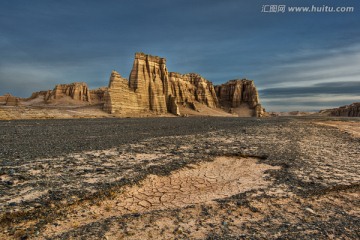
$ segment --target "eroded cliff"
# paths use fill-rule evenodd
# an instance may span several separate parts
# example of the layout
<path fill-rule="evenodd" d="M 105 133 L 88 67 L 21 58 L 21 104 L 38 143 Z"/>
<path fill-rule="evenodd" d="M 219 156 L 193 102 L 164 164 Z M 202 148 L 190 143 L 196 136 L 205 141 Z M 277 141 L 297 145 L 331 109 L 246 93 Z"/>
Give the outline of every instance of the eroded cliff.
<path fill-rule="evenodd" d="M 4 94 L 6 95 L 0 96 L 0 105 L 13 106 L 18 106 L 20 102 L 20 98 L 14 96 L 10 94 Z"/>
<path fill-rule="evenodd" d="M 261 105 L 259 99 L 258 92 L 254 83 L 254 81 L 245 79 L 238 79 L 236 80 L 231 80 L 219 86 L 215 86 L 215 90 L 221 106 L 225 109 L 240 116 L 248 115 L 253 116 L 260 117 L 264 115 L 264 110 Z"/>
<path fill-rule="evenodd" d="M 355 103 L 337 108 L 324 110 L 320 111 L 320 114 L 323 115 L 333 116 L 344 117 L 360 117 L 360 102 L 356 102 L 358 103 Z"/>
<path fill-rule="evenodd" d="M 56 85 L 53 90 L 35 92 L 28 99 L 21 99 L 8 95 L 0 97 L 0 105 L 17 105 L 29 107 L 44 107 L 48 108 L 65 107 L 96 107 L 103 110 L 107 113 L 123 116 L 136 116 L 159 115 L 170 113 L 175 115 L 228 116 L 234 115 L 245 116 L 262 116 L 263 110 L 259 102 L 258 93 L 252 80 L 233 80 L 216 87 L 211 82 L 200 75 L 195 73 L 182 74 L 168 71 L 165 58 L 140 53 L 136 53 L 129 79 L 124 78 L 115 70 L 111 73 L 108 86 L 92 90 L 83 82 Z"/>
<path fill-rule="evenodd" d="M 196 73 L 183 74 L 172 72 L 169 73 L 166 66 L 166 59 L 141 53 L 136 53 L 132 69 L 130 74 L 129 81 L 123 78 L 114 70 L 111 75 L 108 90 L 105 94 L 105 99 L 104 110 L 110 113 L 144 112 L 149 111 L 159 114 L 170 113 L 180 115 L 179 106 L 195 106 L 195 104 L 201 104 L 210 108 L 215 108 L 219 107 L 219 101 L 214 87 L 212 83 Z"/>
<path fill-rule="evenodd" d="M 186 103 L 190 103 L 197 102 L 204 104 L 211 108 L 218 107 L 218 101 L 213 84 L 209 81 L 204 78 L 200 75 L 195 73 L 183 74 L 172 72 L 170 72 L 169 76 L 170 78 L 171 94 L 176 98 L 177 102 L 182 104 Z"/>
<path fill-rule="evenodd" d="M 56 85 L 54 89 L 46 96 L 45 100 L 46 102 L 50 102 L 56 99 L 59 99 L 64 97 L 67 96 L 74 100 L 83 101 L 91 103 L 91 101 L 90 92 L 86 83 L 82 82 L 74 82 L 76 83 L 66 84 L 60 84 Z"/>

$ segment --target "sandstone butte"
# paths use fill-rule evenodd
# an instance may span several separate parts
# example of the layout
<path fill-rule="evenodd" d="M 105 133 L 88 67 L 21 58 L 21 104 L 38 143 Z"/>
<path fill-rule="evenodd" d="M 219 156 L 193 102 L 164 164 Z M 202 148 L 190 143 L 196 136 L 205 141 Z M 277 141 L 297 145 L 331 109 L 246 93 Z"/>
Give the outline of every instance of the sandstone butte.
<path fill-rule="evenodd" d="M 0 104 L 11 106 L 21 105 L 22 102 L 40 102 L 48 105 L 61 103 L 69 103 L 63 99 L 71 100 L 71 103 L 78 103 L 92 105 L 100 105 L 105 112 L 112 114 L 121 115 L 121 114 L 134 115 L 146 113 L 162 114 L 171 113 L 177 115 L 182 115 L 181 109 L 190 109 L 194 111 L 200 111 L 201 107 L 220 110 L 240 116 L 257 117 L 261 117 L 265 115 L 265 111 L 260 104 L 258 92 L 253 81 L 245 79 L 231 80 L 219 86 L 215 86 L 209 81 L 198 74 L 194 73 L 183 74 L 172 72 L 168 72 L 166 65 L 166 59 L 141 53 L 136 53 L 129 79 L 125 79 L 115 70 L 111 73 L 108 87 L 104 87 L 94 90 L 89 90 L 87 84 L 82 82 L 56 85 L 53 90 L 43 91 L 33 93 L 30 98 L 24 99 L 17 98 L 8 94 L 0 97 Z"/>

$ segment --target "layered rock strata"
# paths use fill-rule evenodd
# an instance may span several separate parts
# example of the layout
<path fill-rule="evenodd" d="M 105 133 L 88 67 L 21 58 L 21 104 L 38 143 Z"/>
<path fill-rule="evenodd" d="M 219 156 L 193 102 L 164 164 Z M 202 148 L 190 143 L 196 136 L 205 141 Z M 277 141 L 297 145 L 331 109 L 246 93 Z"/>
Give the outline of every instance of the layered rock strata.
<path fill-rule="evenodd" d="M 8 106 L 18 106 L 20 102 L 20 99 L 19 98 L 14 96 L 10 94 L 6 94 L 2 96 L 0 96 L 0 104 Z"/>
<path fill-rule="evenodd" d="M 54 89 L 50 92 L 49 92 L 48 96 L 45 96 L 45 100 L 46 102 L 50 102 L 53 100 L 61 98 L 65 96 L 69 96 L 70 97 L 74 100 L 83 101 L 91 103 L 91 99 L 90 92 L 86 83 L 80 82 L 75 82 L 77 83 L 66 84 L 62 84 L 56 85 Z"/>
<path fill-rule="evenodd" d="M 141 53 L 136 53 L 132 70 L 128 81 L 120 76 L 116 71 L 113 71 L 110 78 L 109 86 L 105 99 L 104 110 L 110 113 L 144 112 L 149 111 L 160 114 L 169 112 L 180 116 L 178 105 L 196 102 L 203 104 L 211 108 L 218 107 L 219 104 L 213 84 L 199 75 L 194 73 L 184 74 L 175 73 L 173 72 L 169 73 L 166 66 L 166 59 Z"/>
<path fill-rule="evenodd" d="M 102 105 L 102 109 L 109 113 L 123 114 L 127 115 L 146 114 L 150 113 L 159 114 L 171 113 L 177 115 L 181 115 L 180 109 L 186 113 L 190 109 L 205 114 L 212 114 L 217 111 L 224 113 L 221 109 L 208 109 L 211 108 L 221 108 L 233 113 L 242 113 L 245 106 L 249 116 L 262 116 L 264 111 L 259 102 L 258 92 L 252 80 L 233 80 L 219 86 L 214 87 L 212 83 L 198 74 L 194 73 L 182 74 L 174 72 L 168 72 L 166 65 L 166 59 L 141 53 L 136 53 L 131 72 L 128 80 L 122 77 L 119 73 L 114 70 L 111 74 L 108 86 L 93 90 L 89 90 L 87 84 L 83 82 L 56 85 L 53 90 L 41 91 L 33 93 L 29 99 L 20 99 L 28 106 L 42 106 L 45 104 L 50 104 L 46 107 L 69 105 Z M 20 100 L 10 95 L 0 96 L 0 104 L 5 105 L 18 105 Z"/>
<path fill-rule="evenodd" d="M 360 102 L 356 103 L 355 103 L 337 108 L 320 111 L 320 113 L 325 114 L 332 116 L 345 117 L 360 117 Z"/>
<path fill-rule="evenodd" d="M 257 117 L 261 117 L 264 113 L 264 109 L 262 107 L 260 103 L 258 93 L 254 81 L 245 79 L 231 80 L 219 86 L 215 86 L 215 90 L 221 106 L 230 111 L 235 111 L 234 109 L 246 107 L 247 106 L 253 112 L 252 115 Z"/>
<path fill-rule="evenodd" d="M 105 93 L 104 98 L 105 101 L 103 110 L 109 113 L 135 113 L 144 112 L 149 105 L 145 106 L 141 105 L 143 99 L 140 98 L 141 94 L 138 94 L 133 90 L 129 87 L 129 83 L 127 79 L 121 77 L 119 73 L 114 70 L 111 74 L 108 89 Z"/>
<path fill-rule="evenodd" d="M 2 96 L 0 96 L 0 105 L 5 105 L 6 104 L 7 94 L 6 94 Z"/>
<path fill-rule="evenodd" d="M 94 104 L 104 104 L 105 102 L 105 92 L 107 91 L 107 87 L 102 87 L 94 90 L 90 90 L 90 95 L 91 103 Z"/>
<path fill-rule="evenodd" d="M 135 58 L 129 79 L 129 88 L 135 92 L 137 96 L 139 106 L 144 109 L 152 111 L 156 113 L 166 113 L 168 109 L 167 106 L 167 102 L 169 97 L 168 78 L 168 72 L 166 66 L 166 59 L 155 56 L 148 55 L 141 53 L 136 53 Z"/>
<path fill-rule="evenodd" d="M 198 74 L 195 73 L 183 74 L 172 72 L 171 71 L 169 75 L 170 79 L 171 92 L 173 96 L 175 96 L 178 103 L 197 102 L 202 103 L 212 108 L 217 107 L 219 105 L 215 90 L 213 84 Z"/>
<path fill-rule="evenodd" d="M 73 100 L 79 102 L 85 102 L 89 104 L 103 104 L 105 101 L 105 93 L 108 88 L 104 87 L 93 90 L 89 90 L 87 84 L 82 82 L 77 82 L 73 83 L 67 84 L 62 84 L 56 85 L 54 89 L 52 90 L 41 91 L 35 92 L 28 98 L 24 101 L 27 101 L 39 98 L 43 99 L 43 103 L 57 103 L 57 101 L 65 97 L 68 97 Z"/>

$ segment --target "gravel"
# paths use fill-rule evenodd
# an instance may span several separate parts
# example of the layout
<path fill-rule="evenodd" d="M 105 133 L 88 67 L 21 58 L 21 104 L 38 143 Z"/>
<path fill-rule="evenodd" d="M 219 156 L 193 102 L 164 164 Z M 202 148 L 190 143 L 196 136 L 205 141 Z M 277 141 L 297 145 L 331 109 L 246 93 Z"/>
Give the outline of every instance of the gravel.
<path fill-rule="evenodd" d="M 189 164 L 210 161 L 219 156 L 257 157 L 261 163 L 280 166 L 281 170 L 268 170 L 267 180 L 272 182 L 268 188 L 239 194 L 210 203 L 176 210 L 170 209 L 114 217 L 66 230 L 50 239 L 102 239 L 114 228 L 129 240 L 151 231 L 153 238 L 195 238 L 193 234 L 198 231 L 203 233 L 198 239 L 246 239 L 281 238 L 324 239 L 332 237 L 358 239 L 360 230 L 359 202 L 360 168 L 360 139 L 332 127 L 316 125 L 314 121 L 324 121 L 328 118 L 293 118 L 289 117 L 256 119 L 252 118 L 227 118 L 199 117 L 195 118 L 142 118 L 108 119 L 42 120 L 0 121 L 0 209 L 2 214 L 0 224 L 0 237 L 15 238 L 46 238 L 42 234 L 46 226 L 66 217 L 68 209 L 85 201 L 98 202 L 111 197 L 112 192 L 121 190 L 124 186 L 136 184 L 151 174 L 164 176 Z M 168 229 L 158 226 L 152 221 L 167 217 L 175 220 Z M 344 121 L 360 121 L 356 119 L 336 119 Z M 197 222 L 190 224 L 190 219 Z"/>

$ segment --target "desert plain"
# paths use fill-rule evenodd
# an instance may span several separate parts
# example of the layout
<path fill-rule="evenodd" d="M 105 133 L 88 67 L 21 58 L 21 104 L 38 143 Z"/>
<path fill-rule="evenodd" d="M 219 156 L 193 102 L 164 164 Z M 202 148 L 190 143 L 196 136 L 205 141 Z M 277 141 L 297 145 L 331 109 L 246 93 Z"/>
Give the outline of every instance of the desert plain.
<path fill-rule="evenodd" d="M 0 121 L 1 150 L 0 155 L 0 239 L 360 239 L 360 119 L 355 118 L 303 117 L 241 118 L 215 117 L 64 119 Z"/>

